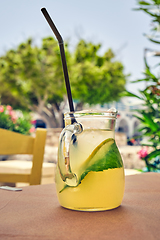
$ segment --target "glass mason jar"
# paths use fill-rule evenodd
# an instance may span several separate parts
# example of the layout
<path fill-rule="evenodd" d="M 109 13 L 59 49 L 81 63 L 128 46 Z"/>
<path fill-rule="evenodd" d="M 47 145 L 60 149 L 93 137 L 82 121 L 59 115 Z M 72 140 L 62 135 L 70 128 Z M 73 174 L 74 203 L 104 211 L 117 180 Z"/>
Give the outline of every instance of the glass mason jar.
<path fill-rule="evenodd" d="M 125 181 L 123 163 L 118 149 L 115 142 L 115 125 L 117 112 L 114 108 L 106 111 L 101 111 L 89 110 L 70 113 L 66 113 L 64 117 L 65 123 L 65 127 L 62 131 L 60 137 L 58 151 L 58 160 L 56 172 L 56 185 L 57 195 L 60 203 L 63 207 L 75 210 L 86 211 L 99 211 L 111 209 L 118 207 L 121 203 L 123 198 Z"/>

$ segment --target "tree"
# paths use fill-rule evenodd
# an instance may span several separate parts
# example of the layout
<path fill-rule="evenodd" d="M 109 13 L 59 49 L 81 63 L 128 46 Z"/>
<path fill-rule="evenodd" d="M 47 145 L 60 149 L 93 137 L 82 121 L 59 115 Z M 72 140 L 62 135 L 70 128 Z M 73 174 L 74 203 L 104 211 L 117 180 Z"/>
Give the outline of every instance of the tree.
<path fill-rule="evenodd" d="M 6 53 L 5 57 L 1 57 L 0 60 L 0 82 L 1 86 L 0 91 L 0 103 L 3 104 L 7 104 L 5 105 L 12 103 L 12 106 L 16 107 L 16 108 L 20 106 L 20 108 L 26 107 L 24 106 L 23 105 L 23 101 L 21 104 L 18 98 L 15 96 L 18 94 L 16 93 L 20 91 L 17 77 L 17 71 L 16 67 L 17 65 L 13 56 L 15 56 L 15 51 L 11 50 Z"/>
<path fill-rule="evenodd" d="M 6 55 L 1 58 L 1 61 L 5 62 L 2 69 L 3 81 L 4 83 L 6 80 L 8 88 L 11 90 L 13 96 L 21 102 L 22 107 L 25 106 L 32 111 L 35 111 L 46 119 L 51 127 L 55 127 L 59 126 L 59 118 L 61 118 L 59 111 L 59 107 L 62 101 L 65 90 L 62 70 L 61 69 L 61 61 L 58 47 L 56 41 L 52 38 L 48 37 L 48 38 L 43 39 L 41 48 L 32 45 L 32 40 L 30 39 L 25 43 L 20 44 L 16 50 L 8 51 Z M 59 114 L 55 117 L 56 109 Z"/>
<path fill-rule="evenodd" d="M 65 86 L 58 43 L 51 37 L 47 37 L 42 40 L 42 45 L 39 47 L 33 45 L 33 41 L 29 39 L 24 43 L 20 44 L 16 49 L 8 51 L 5 55 L 0 58 L 0 64 L 1 68 L 0 75 L 0 79 L 10 94 L 10 99 L 15 98 L 14 103 L 18 106 L 38 113 L 45 119 L 50 127 L 62 127 L 62 117 L 63 109 L 67 102 Z M 120 62 L 114 61 L 114 55 L 111 49 L 106 52 L 102 56 L 98 55 L 101 45 L 95 45 L 92 43 L 87 43 L 82 39 L 77 45 L 73 53 L 69 52 L 67 43 L 65 46 L 65 50 L 73 97 L 81 106 L 85 103 L 93 104 L 100 103 L 104 103 L 116 100 L 120 97 L 120 93 L 125 89 L 126 77 L 123 72 L 123 66 Z M 4 91 L 2 95 L 4 96 Z"/>
<path fill-rule="evenodd" d="M 101 45 L 95 45 L 91 42 L 87 43 L 83 40 L 80 40 L 75 50 L 73 60 L 73 65 L 75 66 L 72 70 L 71 76 L 73 89 L 74 89 L 73 96 L 78 100 L 80 104 L 85 103 L 94 104 L 98 104 L 96 103 L 102 104 L 114 101 L 119 100 L 120 96 L 120 93 L 124 91 L 126 82 L 126 77 L 123 72 L 124 68 L 122 63 L 113 60 L 115 56 L 111 49 L 110 49 L 101 56 L 97 54 L 100 49 Z"/>

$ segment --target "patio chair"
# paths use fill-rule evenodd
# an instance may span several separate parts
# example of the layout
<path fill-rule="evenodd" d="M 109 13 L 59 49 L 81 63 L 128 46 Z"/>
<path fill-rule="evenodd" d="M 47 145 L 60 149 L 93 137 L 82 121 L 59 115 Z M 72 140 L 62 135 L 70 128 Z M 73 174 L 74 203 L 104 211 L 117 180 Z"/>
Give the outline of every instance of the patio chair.
<path fill-rule="evenodd" d="M 27 154 L 32 155 L 32 161 L 16 160 L 12 160 L 0 161 L 0 182 L 11 183 L 29 183 L 29 185 L 36 185 L 41 184 L 41 179 L 43 162 L 45 145 L 46 137 L 46 129 L 38 128 L 37 127 L 35 137 L 25 135 L 7 130 L 4 129 L 0 129 L 0 155 L 8 155 Z M 23 164 L 30 163 L 31 168 L 29 173 L 26 173 L 20 166 L 25 165 Z"/>

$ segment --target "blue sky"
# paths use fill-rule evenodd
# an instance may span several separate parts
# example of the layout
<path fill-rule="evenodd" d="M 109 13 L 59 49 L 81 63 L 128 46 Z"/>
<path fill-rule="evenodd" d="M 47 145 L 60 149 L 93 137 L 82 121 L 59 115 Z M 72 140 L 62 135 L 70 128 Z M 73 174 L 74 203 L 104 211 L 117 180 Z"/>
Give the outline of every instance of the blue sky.
<path fill-rule="evenodd" d="M 95 43 L 102 43 L 102 52 L 111 47 L 117 56 L 116 58 L 124 64 L 126 74 L 129 73 L 131 74 L 130 80 L 134 80 L 143 77 L 142 72 L 144 68 L 143 56 L 144 48 L 151 48 L 155 50 L 156 46 L 148 41 L 143 35 L 143 33 L 149 33 L 151 19 L 143 13 L 138 11 L 133 11 L 133 9 L 136 5 L 136 0 L 80 0 L 44 0 L 0 0 L 0 30 L 1 34 L 0 39 L 0 55 L 4 54 L 6 50 L 16 47 L 20 43 L 31 37 L 32 37 L 38 45 L 42 38 L 53 34 L 48 24 L 44 18 L 40 10 L 44 6 L 48 11 L 64 39 L 69 40 L 71 49 L 73 49 L 78 40 L 82 38 Z M 127 89 L 137 94 L 138 89 L 142 89 L 144 85 L 142 84 L 128 84 Z"/>

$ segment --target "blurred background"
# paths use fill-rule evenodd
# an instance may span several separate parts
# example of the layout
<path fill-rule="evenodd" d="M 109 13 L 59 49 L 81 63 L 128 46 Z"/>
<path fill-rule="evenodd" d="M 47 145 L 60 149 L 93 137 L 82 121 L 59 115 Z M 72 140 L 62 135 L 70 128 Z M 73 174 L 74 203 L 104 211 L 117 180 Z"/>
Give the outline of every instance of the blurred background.
<path fill-rule="evenodd" d="M 24 134 L 33 133 L 36 127 L 43 127 L 48 128 L 48 132 L 46 156 L 46 161 L 56 162 L 56 155 L 59 133 L 64 126 L 63 113 L 69 109 L 67 99 L 58 44 L 49 26 L 41 12 L 41 8 L 45 7 L 59 30 L 64 40 L 66 56 L 75 109 L 79 110 L 88 108 L 103 109 L 114 107 L 118 110 L 118 115 L 116 127 L 116 137 L 117 143 L 125 159 L 131 159 L 129 163 L 125 161 L 126 167 L 143 169 L 147 161 L 133 163 L 134 159 L 138 159 L 138 152 L 143 146 L 154 147 L 155 151 L 159 145 L 159 135 L 156 141 L 155 132 L 159 131 L 159 71 L 154 66 L 159 65 L 157 56 L 159 56 L 157 44 L 159 31 L 159 5 L 157 0 L 144 1 L 128 0 L 111 1 L 105 0 L 85 1 L 63 0 L 59 1 L 53 0 L 38 0 L 30 1 L 24 0 L 4 1 L 0 0 L 1 6 L 0 11 L 1 29 L 0 46 L 0 82 L 1 86 L 0 95 L 0 113 L 4 115 L 0 122 L 0 127 L 24 133 Z M 140 131 L 138 127 L 145 120 L 144 111 L 149 108 L 154 118 L 151 124 L 148 119 L 145 125 Z M 12 121 L 15 126 L 9 127 L 4 124 L 8 121 Z M 126 146 L 134 146 L 138 149 L 127 150 Z M 146 156 L 139 156 L 144 161 Z M 150 148 L 147 153 L 153 152 Z M 18 118 L 22 119 L 17 124 Z M 150 127 L 155 123 L 155 128 Z M 55 150 L 53 155 L 54 146 Z"/>
<path fill-rule="evenodd" d="M 102 0 L 93 1 L 89 0 L 87 1 L 84 0 L 76 2 L 73 0 L 65 1 L 39 0 L 35 0 L 32 3 L 26 0 L 22 1 L 18 0 L 12 1 L 1 1 L 0 16 L 1 23 L 0 54 L 4 54 L 7 50 L 15 48 L 18 44 L 26 41 L 29 37 L 33 38 L 35 44 L 41 45 L 41 39 L 49 36 L 53 36 L 53 34 L 42 14 L 40 10 L 43 6 L 47 9 L 59 30 L 65 41 L 69 41 L 71 51 L 73 51 L 77 42 L 82 38 L 97 44 L 102 43 L 101 53 L 105 52 L 109 47 L 113 50 L 117 59 L 121 61 L 124 65 L 126 75 L 127 74 L 131 74 L 130 80 L 135 80 L 143 75 L 140 73 L 144 70 L 143 53 L 145 47 L 151 48 L 152 44 L 142 35 L 149 32 L 150 24 L 150 18 L 145 14 L 141 12 L 132 11 L 137 5 L 137 1 L 135 0 L 106 1 Z M 139 83 L 140 84 L 132 84 L 132 90 L 136 91 L 144 85 Z M 126 88 L 130 89 L 131 85 L 128 83 Z"/>

